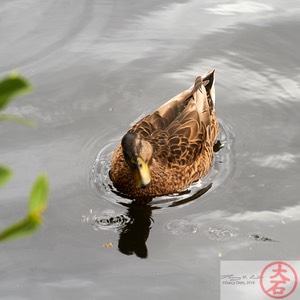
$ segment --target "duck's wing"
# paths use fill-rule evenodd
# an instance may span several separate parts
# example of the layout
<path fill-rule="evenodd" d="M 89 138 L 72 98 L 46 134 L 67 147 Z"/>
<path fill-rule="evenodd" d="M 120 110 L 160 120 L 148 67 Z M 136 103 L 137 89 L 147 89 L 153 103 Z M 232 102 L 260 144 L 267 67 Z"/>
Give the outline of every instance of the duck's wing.
<path fill-rule="evenodd" d="M 200 87 L 201 83 L 201 77 L 197 77 L 194 84 L 191 88 L 180 93 L 165 103 L 160 107 L 153 113 L 146 116 L 138 122 L 132 127 L 132 130 L 137 131 L 142 134 L 142 136 L 148 135 L 153 133 L 153 131 L 166 129 L 184 110 L 192 96 Z M 205 88 L 210 111 L 214 110 L 215 97 L 214 80 L 214 71 L 208 71 L 202 78 L 202 82 Z M 143 127 L 146 130 L 143 133 Z"/>
<path fill-rule="evenodd" d="M 204 74 L 204 77 L 197 77 L 192 88 L 184 91 L 168 101 L 153 113 L 147 116 L 134 125 L 131 130 L 135 131 L 151 143 L 154 149 L 154 156 L 163 163 L 183 165 L 192 163 L 199 155 L 205 143 L 211 139 L 210 135 L 211 117 L 214 107 L 212 93 L 214 85 L 214 71 Z"/>
<path fill-rule="evenodd" d="M 168 143 L 169 153 L 167 158 L 170 165 L 171 164 L 188 165 L 194 162 L 199 156 L 203 149 L 210 146 L 211 137 L 211 133 L 210 129 L 211 125 L 211 117 L 210 108 L 207 95 L 207 92 L 204 86 L 204 82 L 201 77 L 197 77 L 194 85 L 192 89 L 192 95 L 181 113 L 177 117 L 168 127 L 166 130 L 168 133 Z"/>
<path fill-rule="evenodd" d="M 192 95 L 192 90 L 186 90 L 171 99 L 159 108 L 153 113 L 146 116 L 138 122 L 132 127 L 132 130 L 138 133 L 145 138 L 151 135 L 156 131 L 161 131 L 166 129 L 180 114 L 184 109 L 189 100 Z"/>

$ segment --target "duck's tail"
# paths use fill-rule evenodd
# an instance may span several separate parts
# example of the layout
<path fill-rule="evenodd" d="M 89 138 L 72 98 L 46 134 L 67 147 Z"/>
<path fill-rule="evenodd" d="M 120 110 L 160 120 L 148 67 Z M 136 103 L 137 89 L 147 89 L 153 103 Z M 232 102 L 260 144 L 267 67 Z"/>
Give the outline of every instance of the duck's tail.
<path fill-rule="evenodd" d="M 215 105 L 215 89 L 214 85 L 215 81 L 215 77 L 214 72 L 215 74 L 215 70 L 211 70 L 207 72 L 206 71 L 206 75 L 205 73 L 202 78 L 203 78 L 203 83 L 208 94 L 212 100 L 214 105 Z"/>
<path fill-rule="evenodd" d="M 215 80 L 214 73 L 216 71 L 212 70 L 209 70 L 211 71 L 207 71 L 203 76 L 199 76 L 195 79 L 195 83 L 194 84 L 190 89 L 191 89 L 193 93 L 197 91 L 199 89 L 201 92 L 201 88 L 202 84 L 203 84 L 207 93 L 208 99 L 209 97 L 212 101 L 214 106 L 215 104 L 215 91 L 214 84 Z"/>

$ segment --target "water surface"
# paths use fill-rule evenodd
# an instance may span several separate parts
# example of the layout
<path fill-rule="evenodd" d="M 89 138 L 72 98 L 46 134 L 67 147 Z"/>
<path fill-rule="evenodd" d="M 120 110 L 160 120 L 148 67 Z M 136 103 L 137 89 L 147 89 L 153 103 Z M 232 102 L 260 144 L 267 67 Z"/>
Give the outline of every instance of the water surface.
<path fill-rule="evenodd" d="M 51 194 L 43 228 L 34 236 L 1 245 L 0 252 L 1 277 L 0 286 L 1 299 L 118 299 L 184 299 L 219 299 L 219 260 L 299 260 L 300 245 L 296 236 L 299 225 L 300 110 L 299 91 L 300 73 L 299 42 L 300 14 L 299 1 L 264 1 L 153 1 L 146 3 L 135 1 L 35 1 L 3 0 L 0 5 L 0 75 L 16 69 L 29 78 L 35 86 L 35 92 L 15 101 L 8 112 L 36 120 L 39 124 L 38 130 L 9 123 L 0 124 L 0 162 L 14 168 L 14 179 L 0 191 L 0 223 L 1 229 L 25 215 L 27 195 L 38 172 L 46 170 L 51 182 Z M 197 199 L 169 207 L 122 205 L 108 198 L 107 193 L 91 184 L 92 170 L 99 151 L 120 138 L 134 121 L 157 108 L 165 101 L 191 85 L 195 77 L 208 69 L 216 69 L 217 113 L 224 123 L 230 125 L 234 137 L 229 154 L 225 158 L 229 171 L 215 177 L 212 187 Z"/>

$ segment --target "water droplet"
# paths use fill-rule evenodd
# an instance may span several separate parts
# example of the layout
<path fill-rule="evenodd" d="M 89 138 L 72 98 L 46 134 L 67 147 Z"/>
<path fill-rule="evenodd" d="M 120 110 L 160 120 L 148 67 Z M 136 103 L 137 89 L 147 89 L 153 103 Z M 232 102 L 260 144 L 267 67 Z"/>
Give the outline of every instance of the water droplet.
<path fill-rule="evenodd" d="M 208 227 L 208 228 L 204 230 L 205 235 L 210 239 L 212 240 L 216 240 L 220 241 L 235 237 L 239 234 L 239 230 L 238 228 L 234 228 L 230 226 L 226 225 L 213 225 L 215 226 Z"/>
<path fill-rule="evenodd" d="M 178 220 L 173 220 L 169 222 L 165 225 L 165 228 L 169 231 L 174 234 L 179 234 L 177 235 L 184 234 L 193 234 L 197 232 L 197 226 L 190 222 L 186 220 L 182 219 L 176 219 Z"/>
<path fill-rule="evenodd" d="M 130 222 L 131 222 L 130 218 L 125 214 L 121 213 L 118 213 L 112 210 L 105 210 L 107 211 L 98 212 L 94 212 L 94 213 L 90 215 L 85 217 L 85 223 L 88 223 L 93 229 L 97 231 L 100 230 L 112 230 L 117 231 L 124 226 Z"/>

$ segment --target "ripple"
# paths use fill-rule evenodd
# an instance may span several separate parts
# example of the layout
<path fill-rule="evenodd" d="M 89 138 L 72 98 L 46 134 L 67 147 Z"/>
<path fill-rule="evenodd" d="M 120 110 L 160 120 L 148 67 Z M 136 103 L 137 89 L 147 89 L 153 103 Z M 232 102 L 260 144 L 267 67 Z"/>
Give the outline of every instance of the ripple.
<path fill-rule="evenodd" d="M 113 152 L 115 149 L 120 139 L 115 140 L 104 146 L 98 154 L 93 165 L 90 176 L 90 182 L 92 185 L 98 196 L 102 196 L 106 200 L 113 203 L 117 203 L 121 200 L 126 200 L 116 195 L 116 189 L 114 188 L 109 176 L 110 164 Z M 131 201 L 128 202 L 131 203 Z"/>
<path fill-rule="evenodd" d="M 177 194 L 155 197 L 152 200 L 150 204 L 158 208 L 182 205 L 186 205 L 206 192 L 210 189 L 214 190 L 223 184 L 229 178 L 230 178 L 234 169 L 233 154 L 232 147 L 233 149 L 234 136 L 232 128 L 229 124 L 220 119 L 219 118 L 220 129 L 217 146 L 215 149 L 215 153 L 212 167 L 208 174 L 198 181 L 192 184 L 185 190 Z M 110 165 L 112 154 L 120 140 L 119 138 L 105 145 L 97 155 L 91 171 L 90 181 L 93 188 L 99 196 L 103 197 L 105 200 L 114 204 L 128 204 L 133 202 L 131 198 L 121 194 L 114 188 L 109 176 Z"/>
<path fill-rule="evenodd" d="M 77 2 L 71 1 L 56 1 L 49 3 L 49 1 L 26 1 L 26 6 L 19 1 L 8 1 L 2 5 L 0 12 L 1 25 L 0 34 L 5 43 L 2 43 L 0 50 L 0 57 L 5 57 L 6 59 L 1 61 L 1 72 L 21 67 L 22 66 L 34 63 L 61 48 L 77 36 L 91 19 L 91 14 L 93 10 L 94 1 Z M 67 9 L 69 13 L 61 13 Z"/>
<path fill-rule="evenodd" d="M 82 222 L 85 223 L 89 224 L 95 231 L 102 230 L 109 230 L 118 231 L 131 222 L 131 220 L 126 214 L 122 213 L 118 213 L 113 210 L 104 210 L 106 211 L 98 212 L 92 212 L 92 211 L 86 216 L 82 216 Z"/>
<path fill-rule="evenodd" d="M 214 225 L 204 230 L 204 233 L 209 239 L 214 240 L 221 241 L 236 237 L 239 233 L 239 229 L 237 228 L 232 227 L 228 225 Z"/>
<path fill-rule="evenodd" d="M 166 224 L 165 225 L 165 229 L 166 229 L 173 234 L 177 235 L 188 234 L 193 234 L 197 232 L 198 230 L 197 226 L 190 222 L 186 220 L 182 219 L 177 219 L 171 221 Z"/>

